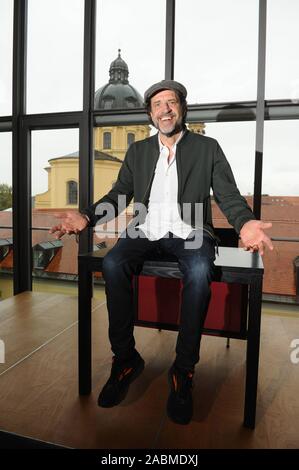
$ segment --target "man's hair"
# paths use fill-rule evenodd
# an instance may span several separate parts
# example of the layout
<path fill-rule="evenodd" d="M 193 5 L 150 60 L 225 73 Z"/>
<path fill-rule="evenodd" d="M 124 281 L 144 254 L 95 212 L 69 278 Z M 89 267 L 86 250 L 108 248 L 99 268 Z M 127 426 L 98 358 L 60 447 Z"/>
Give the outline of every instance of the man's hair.
<path fill-rule="evenodd" d="M 182 110 L 182 125 L 185 126 L 186 117 L 187 113 L 187 102 L 185 97 L 181 92 L 174 90 L 170 90 L 173 91 L 175 91 L 174 92 L 179 100 Z M 153 96 L 147 99 L 145 103 L 146 111 L 148 115 L 150 123 L 150 124 L 154 125 L 153 121 L 152 121 L 150 113 L 151 111 L 151 99 L 156 95 L 153 95 Z"/>

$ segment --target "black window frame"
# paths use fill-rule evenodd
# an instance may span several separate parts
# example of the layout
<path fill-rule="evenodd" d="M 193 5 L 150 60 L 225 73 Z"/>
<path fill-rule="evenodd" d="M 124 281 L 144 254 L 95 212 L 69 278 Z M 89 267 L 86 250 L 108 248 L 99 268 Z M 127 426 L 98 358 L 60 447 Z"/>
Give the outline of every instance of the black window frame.
<path fill-rule="evenodd" d="M 79 128 L 79 210 L 93 203 L 93 131 L 96 126 L 133 125 L 148 124 L 148 117 L 145 109 L 114 110 L 110 109 L 94 110 L 95 75 L 96 0 L 84 0 L 84 50 L 83 73 L 83 111 L 38 114 L 34 115 L 26 114 L 26 95 L 27 25 L 28 0 L 14 0 L 13 51 L 13 104 L 11 116 L 0 116 L 0 132 L 13 131 L 13 223 L 14 255 L 14 294 L 32 289 L 31 224 L 31 131 L 36 130 Z M 261 213 L 261 200 L 264 121 L 274 119 L 299 119 L 299 104 L 291 99 L 265 101 L 265 65 L 267 0 L 259 0 L 258 62 L 257 97 L 255 101 L 225 103 L 214 103 L 207 105 L 188 105 L 187 121 L 192 122 L 256 121 L 255 165 L 254 188 L 254 213 L 258 219 Z M 174 79 L 175 23 L 175 0 L 166 0 L 166 4 L 165 45 L 165 79 Z M 79 252 L 92 251 L 92 229 L 82 232 L 79 241 Z M 226 113 L 220 113 L 224 108 Z"/>

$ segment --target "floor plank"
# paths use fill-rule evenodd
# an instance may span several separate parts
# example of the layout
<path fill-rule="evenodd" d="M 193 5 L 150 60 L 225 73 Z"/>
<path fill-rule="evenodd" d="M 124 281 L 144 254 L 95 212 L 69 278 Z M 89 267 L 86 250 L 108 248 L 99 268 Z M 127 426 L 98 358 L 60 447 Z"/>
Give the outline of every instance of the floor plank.
<path fill-rule="evenodd" d="M 73 296 L 66 296 L 62 294 L 33 293 L 25 292 L 3 301 L 0 304 L 0 333 L 5 345 L 5 363 L 0 365 L 0 374 L 4 371 L 25 358 L 35 350 L 42 346 L 66 328 L 77 321 L 77 298 Z"/>
<path fill-rule="evenodd" d="M 8 363 L 16 365 L 10 369 L 3 369 L 0 378 L 0 429 L 70 447 L 107 449 L 120 448 L 175 448 L 215 449 L 220 448 L 299 448 L 299 402 L 298 398 L 299 378 L 299 364 L 292 364 L 290 357 L 290 344 L 293 338 L 299 338 L 299 323 L 296 318 L 267 314 L 263 316 L 262 325 L 257 420 L 256 431 L 243 428 L 244 383 L 246 343 L 240 340 L 232 340 L 230 349 L 225 348 L 225 339 L 206 336 L 202 339 L 201 359 L 196 368 L 194 390 L 194 418 L 188 426 L 175 425 L 166 417 L 165 407 L 168 394 L 167 371 L 173 360 L 177 333 L 144 328 L 134 328 L 137 348 L 145 359 L 146 367 L 139 379 L 131 385 L 128 396 L 119 406 L 109 409 L 99 408 L 96 403 L 98 393 L 109 375 L 112 355 L 108 340 L 107 330 L 108 326 L 106 306 L 96 299 L 93 305 L 93 391 L 89 397 L 79 398 L 77 388 L 77 308 L 75 300 L 67 296 L 50 297 L 35 293 L 22 296 L 9 300 L 6 305 L 0 305 L 0 326 L 4 327 L 7 339 L 10 331 L 17 339 L 15 347 L 9 347 L 7 351 Z M 14 362 L 18 357 L 24 359 L 18 364 Z M 27 356 L 31 347 L 33 354 Z"/>

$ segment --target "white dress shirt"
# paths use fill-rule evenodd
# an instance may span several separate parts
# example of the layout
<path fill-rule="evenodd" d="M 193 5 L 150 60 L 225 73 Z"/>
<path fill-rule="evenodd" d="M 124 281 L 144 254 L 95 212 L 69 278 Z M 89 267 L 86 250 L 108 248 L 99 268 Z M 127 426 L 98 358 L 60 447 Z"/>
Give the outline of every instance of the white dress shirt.
<path fill-rule="evenodd" d="M 178 205 L 178 180 L 176 158 L 176 147 L 183 134 L 182 131 L 172 148 L 173 155 L 168 163 L 168 158 L 170 153 L 168 148 L 163 144 L 158 135 L 160 150 L 160 154 L 157 162 L 149 199 L 148 211 L 144 223 L 139 226 L 149 240 L 157 240 L 164 237 L 169 232 L 185 240 L 193 229 L 190 225 L 186 224 L 180 217 Z"/>

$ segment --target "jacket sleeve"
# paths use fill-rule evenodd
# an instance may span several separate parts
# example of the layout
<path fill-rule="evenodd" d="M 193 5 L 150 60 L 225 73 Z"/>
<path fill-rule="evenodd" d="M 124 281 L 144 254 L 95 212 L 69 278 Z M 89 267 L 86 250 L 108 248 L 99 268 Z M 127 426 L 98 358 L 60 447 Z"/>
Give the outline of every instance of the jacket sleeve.
<path fill-rule="evenodd" d="M 212 181 L 212 187 L 215 200 L 218 205 L 226 217 L 228 221 L 235 229 L 238 234 L 242 227 L 247 221 L 256 219 L 245 198 L 240 193 L 238 189 L 230 166 L 220 146 L 217 141 L 216 149 L 214 155 Z"/>
<path fill-rule="evenodd" d="M 131 145 L 128 150 L 119 172 L 116 183 L 110 191 L 100 199 L 93 204 L 81 211 L 81 213 L 86 214 L 90 220 L 89 225 L 94 226 L 97 222 L 101 222 L 101 219 L 105 217 L 104 223 L 116 217 L 128 206 L 134 195 L 133 173 L 134 151 L 134 145 Z"/>

